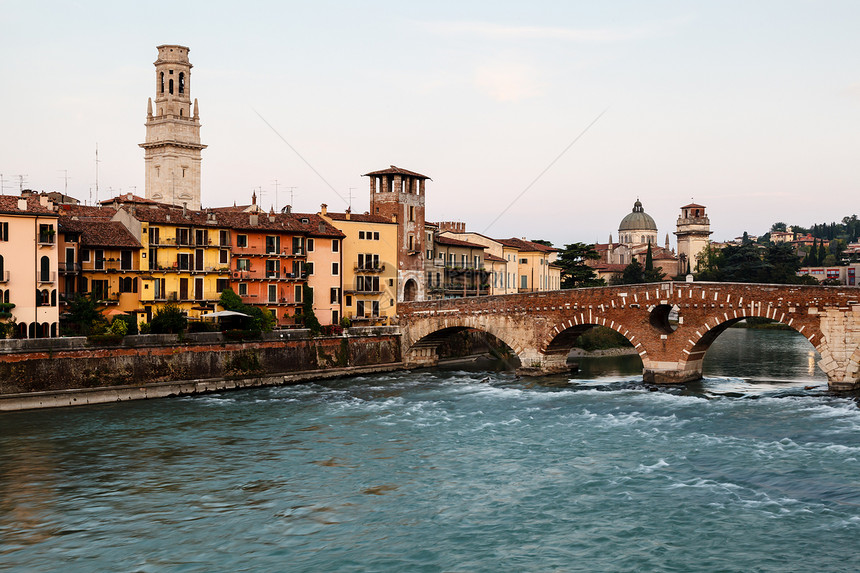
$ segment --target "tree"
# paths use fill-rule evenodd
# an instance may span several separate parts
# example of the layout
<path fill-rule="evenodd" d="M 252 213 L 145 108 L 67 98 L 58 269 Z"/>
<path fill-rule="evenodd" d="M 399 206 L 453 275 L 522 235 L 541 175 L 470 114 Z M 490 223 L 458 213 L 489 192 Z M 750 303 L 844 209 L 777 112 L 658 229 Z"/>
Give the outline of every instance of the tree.
<path fill-rule="evenodd" d="M 86 336 L 90 334 L 96 324 L 107 325 L 107 321 L 98 308 L 97 300 L 90 294 L 77 294 L 71 301 L 66 321 L 70 329 L 77 334 Z"/>
<path fill-rule="evenodd" d="M 187 318 L 182 310 L 174 303 L 169 302 L 157 309 L 150 324 L 151 332 L 155 334 L 165 334 L 170 333 L 175 334 L 183 332 L 187 326 Z"/>
<path fill-rule="evenodd" d="M 311 331 L 311 333 L 315 335 L 320 333 L 321 329 L 321 325 L 315 315 L 313 308 L 313 292 L 310 286 L 305 283 L 302 288 L 303 300 L 301 316 L 303 326 Z"/>
<path fill-rule="evenodd" d="M 784 232 L 787 230 L 787 225 L 783 222 L 775 222 L 771 227 L 771 232 L 775 231 Z"/>
<path fill-rule="evenodd" d="M 643 282 L 649 283 L 662 281 L 666 275 L 662 271 L 662 267 L 654 268 L 652 251 L 650 241 L 647 247 L 645 265 L 643 271 Z"/>
<path fill-rule="evenodd" d="M 258 307 L 244 304 L 241 298 L 231 288 L 226 288 L 221 294 L 219 300 L 219 304 L 223 309 L 241 313 L 249 316 L 242 317 L 241 324 L 242 328 L 246 330 L 263 331 L 271 331 L 274 326 L 274 319 L 271 313 Z"/>
<path fill-rule="evenodd" d="M 610 283 L 616 285 L 629 284 L 640 284 L 645 282 L 644 277 L 644 270 L 641 264 L 634 258 L 624 269 L 620 277 L 615 277 Z"/>
<path fill-rule="evenodd" d="M 826 264 L 825 261 L 827 254 L 826 248 L 824 244 L 823 238 L 819 245 L 817 255 L 817 265 L 822 265 Z"/>
<path fill-rule="evenodd" d="M 772 243 L 767 249 L 764 255 L 765 266 L 759 282 L 773 283 L 778 284 L 792 284 L 797 282 L 797 272 L 801 265 L 801 261 L 795 252 L 792 246 L 786 243 Z"/>
<path fill-rule="evenodd" d="M 541 239 L 535 239 L 537 240 L 532 240 L 531 242 L 545 246 L 550 247 L 554 245 L 549 241 Z"/>
<path fill-rule="evenodd" d="M 599 260 L 600 256 L 592 244 L 585 244 L 580 242 L 566 245 L 556 262 L 561 268 L 561 289 L 567 289 L 605 285 L 604 279 L 597 279 L 594 270 L 586 264 L 588 260 Z"/>

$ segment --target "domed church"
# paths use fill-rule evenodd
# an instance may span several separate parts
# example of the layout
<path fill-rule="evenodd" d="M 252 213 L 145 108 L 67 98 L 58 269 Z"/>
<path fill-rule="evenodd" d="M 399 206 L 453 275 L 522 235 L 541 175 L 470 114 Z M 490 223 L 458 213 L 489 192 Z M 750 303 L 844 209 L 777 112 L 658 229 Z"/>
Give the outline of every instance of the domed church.
<path fill-rule="evenodd" d="M 618 242 L 614 242 L 611 233 L 608 243 L 594 245 L 601 258 L 590 263 L 599 278 L 603 278 L 608 282 L 615 276 L 620 275 L 626 266 L 635 259 L 644 265 L 649 244 L 651 248 L 654 267 L 660 267 L 668 281 L 681 273 L 679 259 L 674 250 L 670 248 L 668 232 L 666 236 L 664 246 L 658 246 L 658 229 L 654 220 L 644 209 L 641 201 L 637 198 L 630 213 L 623 217 L 618 228 Z M 681 219 L 679 219 L 678 236 L 679 244 L 682 240 Z M 704 217 L 704 207 L 700 206 Z"/>

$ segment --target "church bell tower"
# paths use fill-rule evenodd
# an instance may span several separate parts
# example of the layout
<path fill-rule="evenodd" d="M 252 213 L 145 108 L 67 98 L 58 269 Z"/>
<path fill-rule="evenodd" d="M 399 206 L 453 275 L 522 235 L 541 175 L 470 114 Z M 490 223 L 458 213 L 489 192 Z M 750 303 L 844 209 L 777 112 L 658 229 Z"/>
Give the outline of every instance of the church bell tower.
<path fill-rule="evenodd" d="M 197 210 L 201 208 L 201 153 L 207 146 L 200 143 L 200 126 L 197 99 L 191 100 L 191 65 L 188 59 L 189 48 L 178 45 L 162 45 L 157 47 L 159 57 L 154 63 L 156 69 L 155 80 L 156 93 L 154 103 L 151 97 L 147 105 L 146 142 L 139 145 L 145 150 L 145 199 L 176 205 L 184 205 L 191 209 Z"/>
<path fill-rule="evenodd" d="M 706 208 L 702 205 L 692 203 L 681 208 L 681 212 L 677 222 L 675 234 L 677 238 L 679 265 L 679 274 L 687 274 L 695 271 L 697 264 L 697 255 L 708 245 L 711 232 L 709 218 L 706 213 Z"/>

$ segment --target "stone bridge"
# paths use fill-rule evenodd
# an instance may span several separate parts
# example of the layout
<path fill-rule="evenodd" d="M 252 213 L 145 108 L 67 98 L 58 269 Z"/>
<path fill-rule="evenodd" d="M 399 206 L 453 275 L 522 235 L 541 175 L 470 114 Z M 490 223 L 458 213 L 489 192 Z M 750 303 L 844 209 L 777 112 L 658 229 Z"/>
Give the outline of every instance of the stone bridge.
<path fill-rule="evenodd" d="M 735 283 L 665 282 L 659 283 L 402 303 L 398 305 L 404 363 L 415 366 L 436 364 L 436 348 L 450 333 L 473 328 L 489 333 L 508 345 L 517 355 L 525 371 L 547 373 L 563 371 L 567 355 L 577 337 L 595 325 L 611 328 L 629 340 L 642 358 L 644 381 L 659 383 L 677 383 L 701 379 L 704 355 L 712 343 L 726 328 L 747 317 L 762 317 L 782 322 L 806 337 L 821 355 L 820 367 L 827 375 L 832 390 L 860 389 L 860 289 L 852 287 L 832 287 Z M 668 319 L 673 310 L 678 314 L 677 323 Z"/>

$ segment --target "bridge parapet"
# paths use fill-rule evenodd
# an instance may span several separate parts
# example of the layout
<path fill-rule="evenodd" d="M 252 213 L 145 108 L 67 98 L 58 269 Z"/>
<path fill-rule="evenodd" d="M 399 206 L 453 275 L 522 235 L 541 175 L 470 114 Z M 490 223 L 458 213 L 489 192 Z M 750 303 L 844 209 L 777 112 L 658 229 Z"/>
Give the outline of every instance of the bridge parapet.
<path fill-rule="evenodd" d="M 399 307 L 400 323 L 403 334 L 404 361 L 408 361 L 414 345 L 424 339 L 422 360 L 426 363 L 435 333 L 472 328 L 489 332 L 511 347 L 526 367 L 543 371 L 557 371 L 576 337 L 594 325 L 606 326 L 622 334 L 636 349 L 643 363 L 643 379 L 660 383 L 683 382 L 702 378 L 702 359 L 711 343 L 729 326 L 747 317 L 763 317 L 785 323 L 805 336 L 821 354 L 820 366 L 827 373 L 831 388 L 842 390 L 858 387 L 860 367 L 860 289 L 849 287 L 828 287 L 734 283 L 705 283 L 665 282 L 658 283 L 402 303 Z M 677 324 L 669 321 L 670 314 L 678 318 Z"/>

